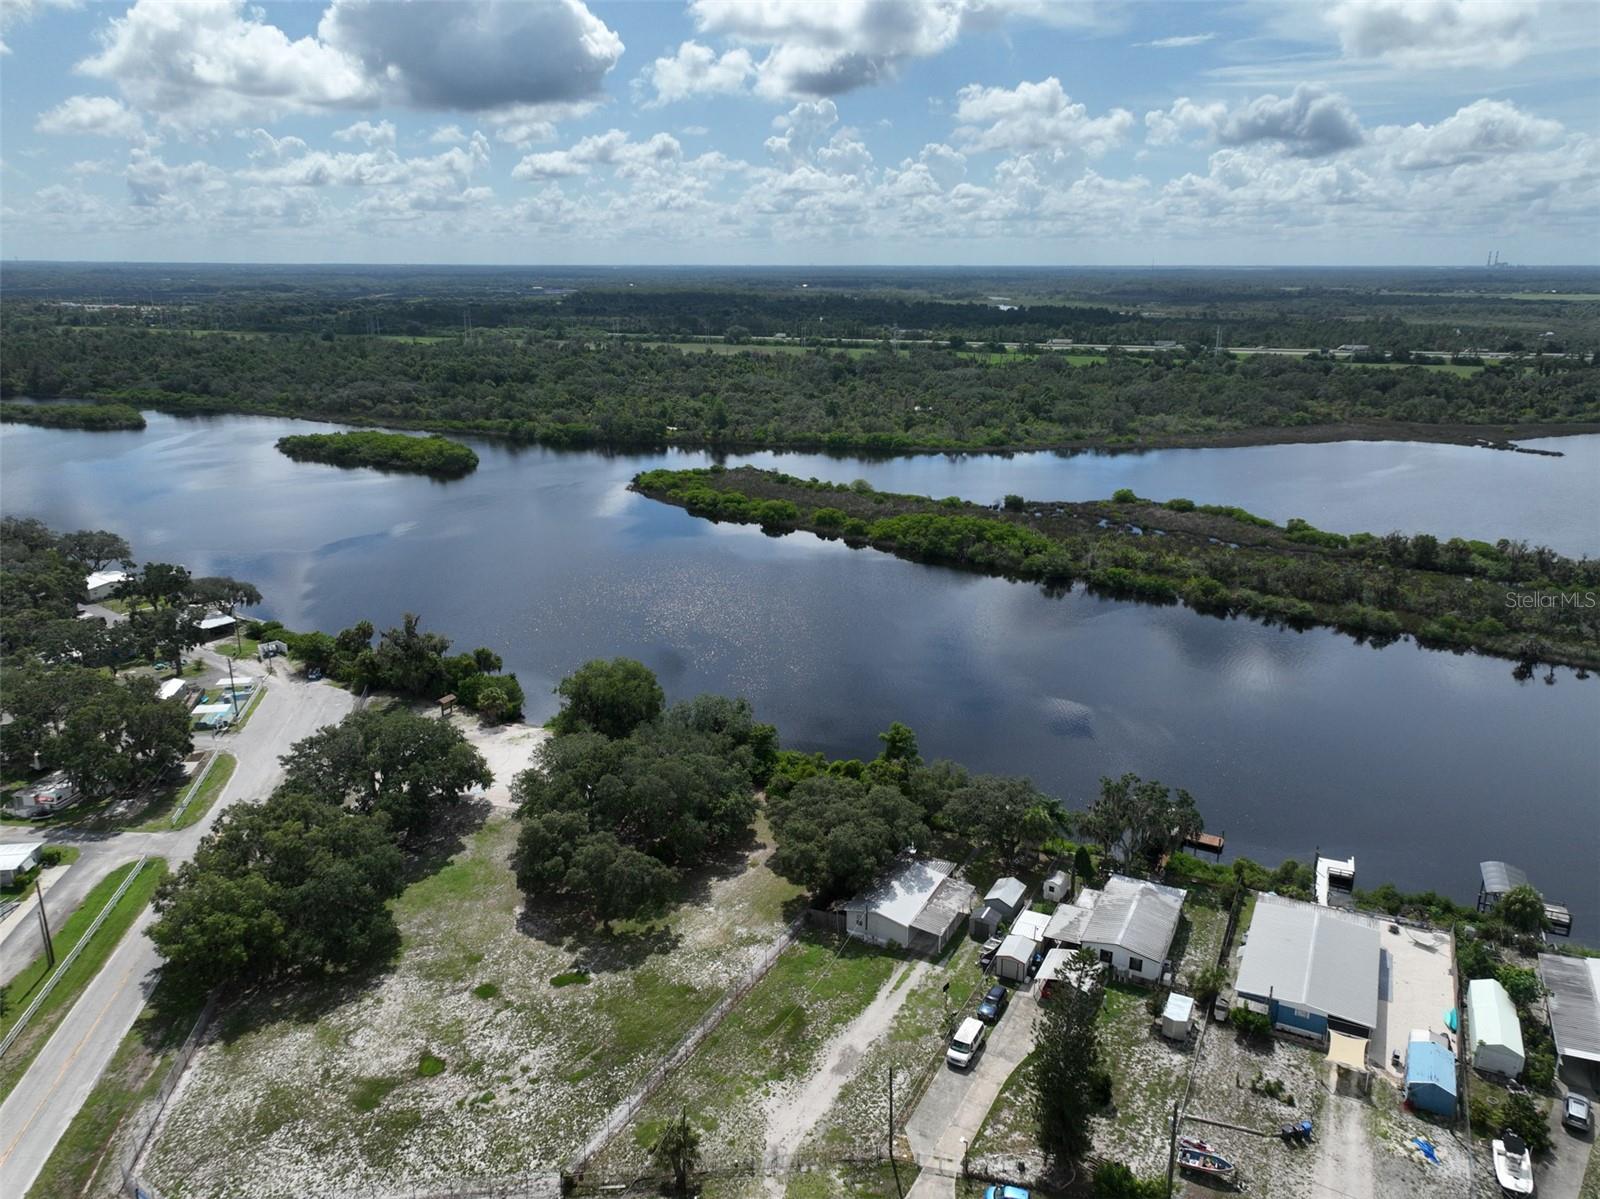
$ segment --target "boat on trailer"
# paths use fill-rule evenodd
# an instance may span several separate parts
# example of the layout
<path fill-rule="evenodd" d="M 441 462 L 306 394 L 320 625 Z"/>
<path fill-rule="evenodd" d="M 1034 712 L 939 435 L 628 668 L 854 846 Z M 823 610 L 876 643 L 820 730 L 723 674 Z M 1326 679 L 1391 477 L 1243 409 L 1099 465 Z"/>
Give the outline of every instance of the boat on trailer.
<path fill-rule="evenodd" d="M 1534 1191 L 1534 1177 L 1530 1154 L 1524 1141 L 1517 1134 L 1505 1130 L 1492 1144 L 1493 1161 L 1497 1182 L 1504 1193 L 1512 1195 L 1532 1195 Z"/>
<path fill-rule="evenodd" d="M 1213 1148 L 1199 1149 L 1181 1145 L 1178 1150 L 1178 1164 L 1182 1169 L 1227 1181 L 1232 1181 L 1236 1174 L 1236 1166 Z"/>

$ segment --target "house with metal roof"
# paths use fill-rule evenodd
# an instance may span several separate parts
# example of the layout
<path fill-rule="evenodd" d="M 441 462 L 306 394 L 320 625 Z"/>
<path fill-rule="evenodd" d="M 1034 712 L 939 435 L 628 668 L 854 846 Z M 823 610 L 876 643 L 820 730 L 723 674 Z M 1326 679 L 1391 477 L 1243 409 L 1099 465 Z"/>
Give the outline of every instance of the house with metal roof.
<path fill-rule="evenodd" d="M 1382 956 L 1379 925 L 1365 916 L 1263 893 L 1258 896 L 1242 954 L 1235 994 L 1266 1012 L 1275 1027 L 1324 1041 L 1332 1031 L 1367 1039 L 1378 1024 L 1379 979 Z"/>
<path fill-rule="evenodd" d="M 1541 954 L 1538 959 L 1539 976 L 1547 992 L 1546 1002 L 1560 1066 L 1570 1072 L 1587 1070 L 1593 1082 L 1600 1082 L 1600 959 Z"/>
<path fill-rule="evenodd" d="M 1147 881 L 1112 875 L 1083 925 L 1081 946 L 1092 951 L 1117 974 L 1151 982 L 1159 980 L 1179 922 L 1187 891 Z"/>
<path fill-rule="evenodd" d="M 1469 982 L 1467 1001 L 1467 1030 L 1473 1068 L 1513 1079 L 1520 1074 L 1525 1062 L 1524 1047 L 1518 1014 L 1506 990 L 1497 979 L 1481 978 Z"/>
<path fill-rule="evenodd" d="M 1044 939 L 1057 945 L 1075 948 L 1082 945 L 1083 932 L 1094 907 L 1101 895 L 1100 890 L 1084 887 L 1072 902 L 1059 904 L 1050 918 L 1044 932 Z"/>
<path fill-rule="evenodd" d="M 937 954 L 943 950 L 968 916 L 976 888 L 953 876 L 954 865 L 947 861 L 909 857 L 901 859 L 869 890 L 842 905 L 848 934 L 877 945 L 897 945 L 918 953 Z"/>

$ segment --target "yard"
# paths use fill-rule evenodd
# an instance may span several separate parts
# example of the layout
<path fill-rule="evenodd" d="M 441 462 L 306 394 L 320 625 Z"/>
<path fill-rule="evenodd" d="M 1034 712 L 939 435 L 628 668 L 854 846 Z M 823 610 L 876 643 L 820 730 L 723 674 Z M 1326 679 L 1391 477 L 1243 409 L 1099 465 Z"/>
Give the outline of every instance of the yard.
<path fill-rule="evenodd" d="M 685 903 L 660 924 L 605 931 L 540 911 L 527 912 L 506 861 L 516 838 L 516 822 L 480 803 L 448 863 L 412 884 L 395 904 L 404 947 L 393 970 L 360 984 L 256 999 L 220 1017 L 172 1105 L 167 1124 L 146 1166 L 146 1177 L 167 1196 L 298 1195 L 341 1188 L 448 1185 L 458 1180 L 547 1174 L 566 1162 L 585 1138 L 782 932 L 796 889 L 768 871 L 761 843 L 692 887 Z"/>

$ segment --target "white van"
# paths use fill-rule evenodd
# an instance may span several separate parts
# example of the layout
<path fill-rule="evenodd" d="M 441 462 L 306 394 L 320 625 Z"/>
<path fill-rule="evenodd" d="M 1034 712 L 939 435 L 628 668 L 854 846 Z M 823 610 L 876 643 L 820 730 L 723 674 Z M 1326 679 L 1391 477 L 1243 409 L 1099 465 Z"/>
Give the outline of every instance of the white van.
<path fill-rule="evenodd" d="M 952 1038 L 946 1054 L 948 1065 L 958 1069 L 967 1068 L 973 1061 L 983 1045 L 988 1030 L 986 1025 L 975 1017 L 967 1017 L 959 1026 Z"/>

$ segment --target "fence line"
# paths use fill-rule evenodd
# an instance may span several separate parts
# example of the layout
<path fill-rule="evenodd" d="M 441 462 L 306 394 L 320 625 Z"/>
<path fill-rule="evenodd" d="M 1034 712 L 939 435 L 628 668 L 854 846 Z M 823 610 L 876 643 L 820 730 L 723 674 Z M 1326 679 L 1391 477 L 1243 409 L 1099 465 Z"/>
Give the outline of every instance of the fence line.
<path fill-rule="evenodd" d="M 653 1069 L 638 1089 L 611 1112 L 568 1165 L 568 1172 L 577 1176 L 633 1118 L 674 1069 L 686 1061 L 740 1000 L 761 980 L 786 949 L 793 944 L 804 921 L 803 916 L 789 925 L 782 936 L 767 949 L 757 963 L 736 986 L 724 994 L 706 1015 L 697 1022 L 667 1057 Z"/>
<path fill-rule="evenodd" d="M 212 750 L 206 764 L 189 788 L 181 803 L 177 806 L 170 819 L 170 826 L 175 827 L 198 793 L 206 778 L 214 767 L 218 757 L 218 751 Z"/>
<path fill-rule="evenodd" d="M 40 991 L 0 1042 L 0 1057 L 6 1052 L 20 1035 L 36 1012 L 99 929 L 115 906 L 140 872 L 147 860 L 147 856 L 141 856 L 85 932 L 50 976 Z"/>
<path fill-rule="evenodd" d="M 121 1167 L 125 1192 L 154 1199 L 155 1193 L 137 1179 L 137 1172 L 157 1132 L 169 1101 L 199 1046 L 200 1042 L 214 1015 L 218 1002 L 217 993 L 213 992 L 208 998 L 154 1097 L 143 1105 L 134 1117 L 133 1134 L 123 1143 L 130 1148 L 124 1154 L 124 1162 Z"/>

